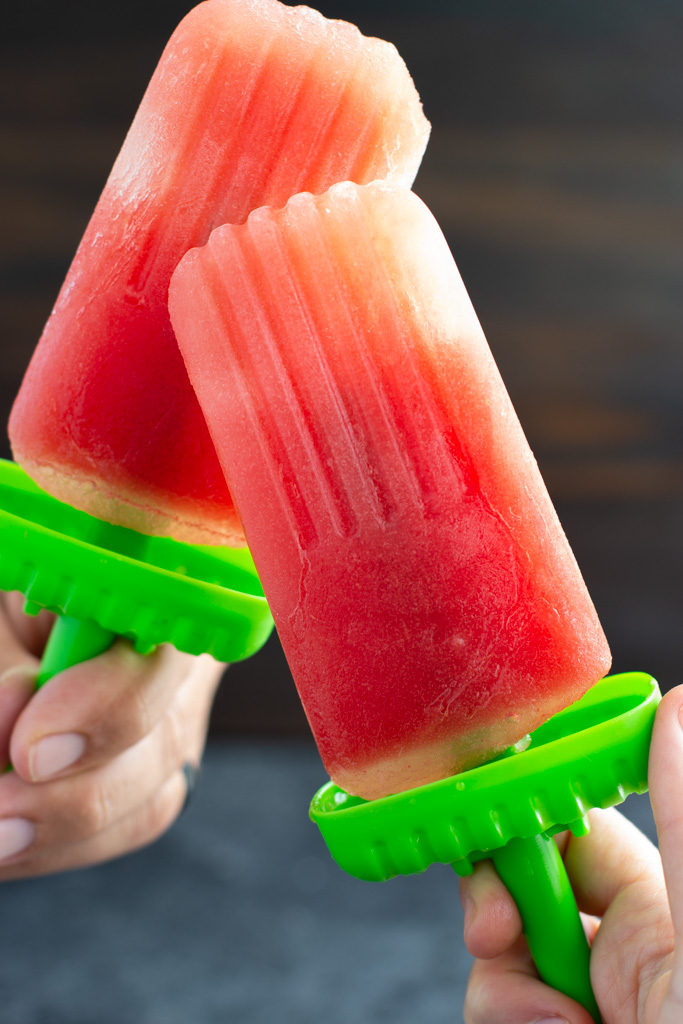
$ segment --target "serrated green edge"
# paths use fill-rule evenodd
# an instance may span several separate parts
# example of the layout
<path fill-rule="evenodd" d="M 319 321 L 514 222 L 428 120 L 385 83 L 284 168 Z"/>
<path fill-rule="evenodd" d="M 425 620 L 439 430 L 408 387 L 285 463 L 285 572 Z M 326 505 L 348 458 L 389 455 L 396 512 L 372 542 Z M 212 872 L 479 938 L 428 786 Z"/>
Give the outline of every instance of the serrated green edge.
<path fill-rule="evenodd" d="M 209 653 L 220 661 L 237 661 L 249 657 L 263 645 L 273 629 L 273 622 L 263 593 L 244 592 L 240 587 L 249 579 L 249 590 L 260 590 L 253 564 L 243 550 L 232 554 L 225 549 L 195 548 L 189 545 L 140 536 L 140 540 L 176 558 L 179 569 L 193 562 L 216 580 L 235 581 L 235 588 L 155 565 L 61 533 L 41 523 L 0 508 L 0 589 L 24 593 L 29 611 L 45 609 L 83 621 L 94 621 L 107 630 L 130 639 L 138 650 L 145 651 L 166 642 L 189 654 Z M 16 465 L 0 460 L 0 482 L 5 491 L 12 490 L 14 498 L 26 495 L 33 513 L 36 500 L 44 522 L 65 514 L 97 532 L 98 521 L 55 500 L 37 488 Z M 103 532 L 134 534 L 101 523 Z"/>
<path fill-rule="evenodd" d="M 399 874 L 419 873 L 435 862 L 451 864 L 459 874 L 470 874 L 473 863 L 515 838 L 526 838 L 567 828 L 585 832 L 584 817 L 591 808 L 617 805 L 631 793 L 647 790 L 647 762 L 654 715 L 661 695 L 655 679 L 644 673 L 627 673 L 603 679 L 576 703 L 537 729 L 527 750 L 433 784 L 371 802 L 350 796 L 330 782 L 313 797 L 311 819 L 318 825 L 334 859 L 347 872 L 365 880 L 382 881 Z"/>

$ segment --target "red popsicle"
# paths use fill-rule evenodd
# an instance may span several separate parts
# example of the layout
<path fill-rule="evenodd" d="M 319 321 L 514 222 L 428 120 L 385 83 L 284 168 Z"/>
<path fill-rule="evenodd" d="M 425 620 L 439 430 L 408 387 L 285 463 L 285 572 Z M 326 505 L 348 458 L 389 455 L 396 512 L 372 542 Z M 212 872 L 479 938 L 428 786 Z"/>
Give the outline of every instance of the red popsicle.
<path fill-rule="evenodd" d="M 428 126 L 406 67 L 391 44 L 362 36 L 353 25 L 327 20 L 307 7 L 290 7 L 273 0 L 207 0 L 187 14 L 165 49 L 79 248 L 21 388 L 9 425 L 15 458 L 39 484 L 55 496 L 98 517 L 150 533 L 171 534 L 182 540 L 207 543 L 243 543 L 243 534 L 174 337 L 167 312 L 167 291 L 172 270 L 188 248 L 206 242 L 212 228 L 225 221 L 240 222 L 258 205 L 282 205 L 298 190 L 320 191 L 345 178 L 364 183 L 383 176 L 410 185 L 417 170 L 428 138 Z"/>
<path fill-rule="evenodd" d="M 328 772 L 341 787 L 370 799 L 439 779 L 491 758 L 578 697 L 610 667 L 609 651 L 595 611 L 448 248 L 432 215 L 413 193 L 381 182 L 362 187 L 344 182 L 318 197 L 298 194 L 282 209 L 263 208 L 252 213 L 244 225 L 217 228 L 206 247 L 188 252 L 173 276 L 168 300 L 176 334 L 235 500 L 288 660 Z"/>

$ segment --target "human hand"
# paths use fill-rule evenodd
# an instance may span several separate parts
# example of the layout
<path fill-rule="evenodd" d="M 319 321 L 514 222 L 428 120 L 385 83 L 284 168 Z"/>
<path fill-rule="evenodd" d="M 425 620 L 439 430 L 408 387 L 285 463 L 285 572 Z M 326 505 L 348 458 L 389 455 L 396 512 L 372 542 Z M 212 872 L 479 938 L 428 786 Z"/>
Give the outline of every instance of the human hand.
<path fill-rule="evenodd" d="M 60 673 L 35 693 L 35 680 L 41 652 L 52 624 L 52 617 L 43 612 L 36 619 L 23 615 L 19 594 L 0 594 L 0 768 L 11 762 L 14 770 L 0 776 L 0 881 L 50 873 L 95 864 L 121 855 L 154 841 L 172 824 L 183 808 L 188 791 L 183 765 L 200 765 L 212 702 L 223 668 L 209 656 L 192 657 L 165 645 L 149 656 L 140 656 L 122 639 L 103 655 Z"/>
<path fill-rule="evenodd" d="M 567 832 L 557 838 L 592 948 L 591 979 L 604 1024 L 680 1024 L 683 1020 L 683 685 L 665 695 L 656 716 L 650 754 L 649 775 L 650 792 L 662 857 L 648 839 L 615 809 L 590 811 L 591 833 L 577 840 Z M 541 983 L 521 934 L 521 922 L 516 907 L 489 861 L 480 863 L 471 877 L 461 880 L 461 896 L 465 913 L 465 940 L 470 953 L 477 958 L 471 972 L 465 1002 L 465 1024 L 562 1024 L 593 1024 L 589 1013 L 569 998 Z"/>

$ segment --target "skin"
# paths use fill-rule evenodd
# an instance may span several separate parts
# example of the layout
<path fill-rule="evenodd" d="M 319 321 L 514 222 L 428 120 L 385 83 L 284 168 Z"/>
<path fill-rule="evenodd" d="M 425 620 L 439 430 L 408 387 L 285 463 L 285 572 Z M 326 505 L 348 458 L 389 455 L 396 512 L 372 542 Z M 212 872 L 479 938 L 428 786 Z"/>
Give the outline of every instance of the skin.
<path fill-rule="evenodd" d="M 39 658 L 53 621 L 46 613 L 30 619 L 21 612 L 22 599 L 17 594 L 0 594 L 0 760 L 15 769 L 0 775 L 0 838 L 18 832 L 31 838 L 28 847 L 0 860 L 0 881 L 46 874 L 96 864 L 149 844 L 169 828 L 183 808 L 187 792 L 182 767 L 186 761 L 198 766 L 203 751 L 213 698 L 224 667 L 208 656 L 192 657 L 165 645 L 145 658 L 135 653 L 127 642 L 119 641 L 105 654 L 60 673 L 38 692 L 34 690 Z M 67 749 L 78 755 L 75 762 L 44 778 L 45 769 L 53 770 L 65 743 L 52 737 L 68 736 Z"/>
<path fill-rule="evenodd" d="M 578 841 L 566 832 L 557 838 L 592 947 L 591 978 L 604 1024 L 679 1024 L 683 1019 L 683 750 L 683 685 L 667 693 L 657 713 L 650 754 L 649 783 L 661 855 L 643 834 L 616 810 L 590 812 L 591 833 Z M 465 940 L 470 953 L 476 958 L 469 980 L 465 1008 L 465 1024 L 529 1024 L 553 1020 L 576 1024 L 592 1024 L 592 1018 L 577 1003 L 540 982 L 521 934 L 521 922 L 515 906 L 490 863 L 480 863 L 471 877 L 461 880 L 461 897 L 465 913 Z"/>

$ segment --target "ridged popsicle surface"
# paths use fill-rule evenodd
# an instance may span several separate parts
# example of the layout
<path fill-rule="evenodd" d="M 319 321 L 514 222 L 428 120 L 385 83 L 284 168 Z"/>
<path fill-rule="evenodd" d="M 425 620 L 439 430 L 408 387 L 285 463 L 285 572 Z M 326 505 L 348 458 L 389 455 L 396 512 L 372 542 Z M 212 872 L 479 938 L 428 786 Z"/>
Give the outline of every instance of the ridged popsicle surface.
<path fill-rule="evenodd" d="M 335 783 L 369 799 L 442 778 L 487 759 L 581 696 L 609 668 L 609 651 L 596 614 L 443 236 L 425 205 L 408 190 L 377 182 L 362 188 L 346 182 L 317 197 L 298 194 L 282 210 L 257 209 L 243 225 L 217 228 L 206 247 L 188 252 L 172 279 L 169 302 L 178 340 L 228 479 L 274 619 L 324 762 Z"/>
<path fill-rule="evenodd" d="M 63 501 L 106 520 L 150 532 L 202 543 L 244 543 L 242 530 L 179 352 L 167 312 L 167 286 L 176 263 L 189 248 L 205 243 L 212 229 L 223 222 L 242 223 L 252 209 L 264 205 L 282 206 L 297 191 L 321 192 L 342 179 L 364 182 L 387 177 L 410 186 L 427 143 L 428 125 L 406 67 L 391 43 L 365 37 L 351 24 L 328 20 L 307 7 L 289 7 L 274 0 L 208 0 L 192 10 L 176 30 L 162 56 L 78 250 L 23 383 L 9 422 L 14 456 L 40 485 Z"/>

